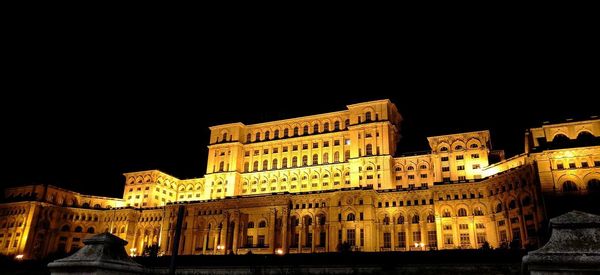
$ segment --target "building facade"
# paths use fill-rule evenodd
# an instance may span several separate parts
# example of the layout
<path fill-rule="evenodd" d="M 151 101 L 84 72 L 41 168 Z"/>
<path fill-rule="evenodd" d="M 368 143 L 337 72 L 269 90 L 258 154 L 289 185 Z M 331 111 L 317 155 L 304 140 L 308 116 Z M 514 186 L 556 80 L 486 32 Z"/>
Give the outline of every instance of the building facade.
<path fill-rule="evenodd" d="M 126 173 L 123 199 L 91 196 L 47 185 L 35 185 L 5 189 L 5 203 L 0 204 L 0 254 L 23 254 L 25 258 L 40 258 L 52 253 L 72 251 L 82 246 L 82 239 L 97 233 L 108 231 L 128 241 L 128 252 L 139 255 L 145 246 L 157 244 L 165 254 L 171 254 L 179 209 L 183 207 L 184 215 L 181 225 L 179 254 L 312 253 L 337 251 L 343 245 L 357 251 L 402 251 L 440 249 L 479 248 L 485 243 L 498 247 L 513 241 L 524 247 L 537 244 L 540 227 L 545 219 L 543 192 L 590 192 L 600 189 L 600 120 L 596 118 L 583 121 L 549 124 L 527 130 L 525 137 L 525 153 L 507 159 L 492 150 L 489 130 L 429 137 L 430 151 L 398 157 L 396 151 L 402 118 L 395 105 L 387 99 L 350 105 L 343 111 L 249 125 L 235 123 L 210 127 L 211 132 L 206 173 L 203 178 L 182 180 L 156 170 Z"/>

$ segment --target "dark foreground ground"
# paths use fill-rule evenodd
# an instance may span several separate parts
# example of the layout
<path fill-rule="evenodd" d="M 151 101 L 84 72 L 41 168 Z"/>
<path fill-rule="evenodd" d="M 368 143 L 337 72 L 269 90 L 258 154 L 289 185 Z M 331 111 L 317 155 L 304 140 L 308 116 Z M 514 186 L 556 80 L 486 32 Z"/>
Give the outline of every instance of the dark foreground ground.
<path fill-rule="evenodd" d="M 448 250 L 444 251 L 412 252 L 358 253 L 295 254 L 282 256 L 272 255 L 187 256 L 178 256 L 177 261 L 178 270 L 187 274 L 334 274 L 519 274 L 521 270 L 521 258 L 527 252 L 511 250 L 493 250 L 489 251 L 475 250 Z M 50 274 L 46 267 L 47 261 L 27 261 L 17 262 L 5 257 L 0 259 L 0 274 Z M 135 260 L 148 268 L 147 273 L 166 274 L 171 257 L 147 258 L 136 256 Z"/>

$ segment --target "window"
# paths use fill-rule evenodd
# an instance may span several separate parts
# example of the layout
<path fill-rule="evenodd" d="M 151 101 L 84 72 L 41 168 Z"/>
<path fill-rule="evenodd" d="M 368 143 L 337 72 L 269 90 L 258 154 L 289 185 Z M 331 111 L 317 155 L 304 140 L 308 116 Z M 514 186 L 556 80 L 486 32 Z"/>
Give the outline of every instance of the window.
<path fill-rule="evenodd" d="M 253 236 L 247 236 L 246 241 L 246 246 L 249 247 L 253 247 Z"/>
<path fill-rule="evenodd" d="M 282 168 L 287 168 L 287 158 L 283 158 L 282 161 Z"/>
<path fill-rule="evenodd" d="M 558 163 L 557 165 L 557 169 L 559 170 L 563 170 L 564 168 L 563 164 L 562 163 Z"/>
<path fill-rule="evenodd" d="M 347 161 L 350 157 L 350 151 L 348 150 L 345 151 L 345 155 L 344 158 L 345 156 L 345 161 Z"/>
<path fill-rule="evenodd" d="M 476 216 L 483 216 L 484 214 L 483 209 L 482 211 L 481 207 L 475 207 L 474 211 L 473 209 L 473 214 Z"/>
<path fill-rule="evenodd" d="M 456 158 L 456 160 L 463 160 L 464 158 L 464 156 L 462 155 L 457 155 Z"/>
<path fill-rule="evenodd" d="M 435 223 L 435 216 L 433 214 L 429 214 L 427 217 L 427 223 Z"/>
<path fill-rule="evenodd" d="M 451 234 L 444 234 L 444 244 L 447 245 L 453 245 L 453 235 Z"/>
<path fill-rule="evenodd" d="M 425 179 L 429 176 L 426 174 L 420 174 L 420 178 Z"/>
<path fill-rule="evenodd" d="M 292 151 L 297 151 L 298 149 L 298 145 L 293 145 L 292 147 Z"/>
<path fill-rule="evenodd" d="M 457 170 L 464 170 L 464 165 L 459 165 L 458 167 L 457 165 Z"/>
<path fill-rule="evenodd" d="M 470 241 L 469 234 L 467 233 L 462 233 L 464 234 L 460 234 L 460 243 L 462 246 L 466 246 L 470 245 Z"/>
<path fill-rule="evenodd" d="M 224 163 L 222 160 L 219 164 L 219 172 L 223 172 L 224 170 Z"/>
<path fill-rule="evenodd" d="M 372 155 L 372 146 L 371 144 L 367 144 L 366 147 L 366 155 L 368 156 Z"/>
<path fill-rule="evenodd" d="M 299 128 L 298 127 L 294 127 L 293 132 L 293 136 L 299 136 Z"/>
<path fill-rule="evenodd" d="M 413 175 L 408 175 L 408 179 L 411 180 L 413 180 L 415 176 Z"/>
<path fill-rule="evenodd" d="M 405 232 L 399 232 L 397 233 L 398 241 L 398 247 L 406 247 L 406 236 Z"/>
<path fill-rule="evenodd" d="M 370 121 L 372 120 L 371 116 L 371 112 L 367 112 L 365 115 L 365 121 L 369 122 Z"/>
<path fill-rule="evenodd" d="M 385 232 L 383 236 L 384 242 L 384 248 L 391 248 L 391 233 L 387 232 L 386 233 Z"/>
<path fill-rule="evenodd" d="M 261 221 L 260 223 L 259 221 L 258 227 L 261 228 L 265 228 L 266 226 L 266 222 L 265 221 Z"/>
<path fill-rule="evenodd" d="M 402 176 L 396 176 L 395 179 L 398 180 L 402 180 Z"/>
<path fill-rule="evenodd" d="M 364 220 L 364 214 L 365 213 L 361 212 L 359 214 L 359 220 L 362 220 L 360 221 Z"/>
<path fill-rule="evenodd" d="M 450 170 L 450 168 L 448 167 L 442 167 L 442 172 L 449 172 Z"/>
<path fill-rule="evenodd" d="M 480 164 L 473 164 L 472 167 L 474 169 L 480 169 Z"/>
<path fill-rule="evenodd" d="M 356 245 L 355 240 L 355 229 L 347 229 L 347 241 L 350 246 L 354 246 Z"/>
<path fill-rule="evenodd" d="M 458 179 L 460 181 L 462 181 L 466 180 L 466 176 L 459 176 Z"/>
<path fill-rule="evenodd" d="M 474 159 L 478 159 L 479 158 L 479 154 L 471 154 L 471 158 Z"/>
<path fill-rule="evenodd" d="M 262 166 L 262 170 L 267 170 L 268 168 L 268 160 L 264 160 Z"/>
<path fill-rule="evenodd" d="M 314 124 L 313 129 L 313 134 L 315 134 L 319 132 L 319 126 L 318 124 Z"/>
<path fill-rule="evenodd" d="M 324 141 L 323 143 L 323 147 L 329 147 L 329 141 Z"/>
<path fill-rule="evenodd" d="M 308 148 L 308 144 L 303 144 L 302 147 L 303 150 L 307 150 Z"/>
<path fill-rule="evenodd" d="M 309 129 L 308 125 L 305 125 L 303 128 L 303 134 L 305 135 L 309 134 Z"/>
<path fill-rule="evenodd" d="M 339 152 L 334 152 L 334 157 L 333 161 L 334 163 L 338 163 L 339 161 Z"/>
<path fill-rule="evenodd" d="M 260 132 L 257 132 L 255 135 L 255 141 L 259 141 L 260 139 Z"/>
<path fill-rule="evenodd" d="M 252 134 L 248 133 L 246 138 L 247 142 L 251 142 L 251 135 Z"/>
<path fill-rule="evenodd" d="M 322 163 L 326 164 L 329 163 L 328 153 L 324 153 L 322 159 Z"/>
<path fill-rule="evenodd" d="M 575 169 L 576 168 L 576 164 L 574 163 L 569 163 L 569 168 L 571 169 Z"/>
<path fill-rule="evenodd" d="M 467 212 L 466 209 L 462 208 L 461 207 L 458 211 L 458 216 L 461 217 L 467 216 Z"/>
<path fill-rule="evenodd" d="M 412 218 L 412 224 L 418 224 L 420 219 L 418 215 L 414 215 Z"/>
<path fill-rule="evenodd" d="M 284 137 L 288 137 L 289 135 L 289 129 L 285 128 L 283 133 Z"/>
<path fill-rule="evenodd" d="M 407 170 L 411 171 L 414 170 L 414 167 L 412 166 L 408 166 L 407 169 Z"/>
<path fill-rule="evenodd" d="M 327 122 L 325 123 L 324 124 L 324 132 L 328 132 L 329 130 L 329 123 Z"/>
<path fill-rule="evenodd" d="M 421 232 L 419 231 L 414 231 L 413 234 L 413 242 L 420 243 L 421 241 Z"/>
<path fill-rule="evenodd" d="M 450 182 L 451 181 L 450 177 L 443 177 L 443 182 Z"/>
<path fill-rule="evenodd" d="M 463 146 L 461 145 L 457 145 L 457 147 L 456 145 L 454 149 L 457 150 L 462 150 L 463 148 Z"/>
<path fill-rule="evenodd" d="M 347 219 L 345 220 L 350 221 L 354 221 L 355 219 L 355 215 L 353 213 L 349 213 L 347 216 Z"/>
<path fill-rule="evenodd" d="M 278 129 L 274 131 L 274 139 L 278 139 L 279 137 L 279 130 Z"/>
<path fill-rule="evenodd" d="M 282 148 L 282 152 L 285 152 L 283 153 L 288 152 L 288 148 L 289 147 L 285 146 Z"/>
<path fill-rule="evenodd" d="M 348 128 L 350 124 L 350 120 L 348 119 L 346 119 L 344 125 L 345 123 L 345 128 Z"/>
<path fill-rule="evenodd" d="M 277 169 L 278 167 L 278 161 L 277 159 L 273 159 L 272 162 L 272 167 L 270 168 L 274 169 Z"/>
<path fill-rule="evenodd" d="M 436 248 L 437 246 L 437 236 L 436 231 L 428 231 L 428 239 L 429 247 Z"/>
<path fill-rule="evenodd" d="M 441 161 L 447 161 L 450 159 L 447 157 L 441 157 Z"/>
<path fill-rule="evenodd" d="M 589 166 L 587 162 L 581 162 L 581 167 L 584 168 L 588 168 Z"/>
<path fill-rule="evenodd" d="M 578 190 L 578 188 L 576 184 L 572 181 L 565 181 L 562 186 L 563 188 L 563 192 L 573 192 Z"/>
<path fill-rule="evenodd" d="M 316 154 L 314 154 L 312 158 L 312 164 L 314 165 L 318 164 L 318 155 Z M 306 165 L 306 163 L 303 164 Z"/>
<path fill-rule="evenodd" d="M 334 124 L 334 130 L 340 130 L 340 123 L 339 121 L 335 121 Z"/>

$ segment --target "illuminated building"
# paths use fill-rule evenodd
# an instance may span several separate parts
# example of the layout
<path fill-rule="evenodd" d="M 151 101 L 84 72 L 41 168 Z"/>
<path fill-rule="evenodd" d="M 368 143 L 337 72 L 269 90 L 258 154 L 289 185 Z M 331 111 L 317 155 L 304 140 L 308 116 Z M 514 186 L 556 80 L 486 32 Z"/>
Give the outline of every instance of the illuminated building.
<path fill-rule="evenodd" d="M 84 237 L 106 230 L 130 242 L 126 250 L 140 253 L 147 244 L 159 244 L 163 252 L 171 254 L 177 210 L 183 204 L 185 212 L 180 243 L 180 254 L 271 253 L 312 253 L 336 251 L 345 242 L 356 251 L 400 251 L 438 249 L 479 248 L 485 241 L 495 248 L 513 240 L 519 240 L 522 247 L 538 243 L 537 233 L 545 218 L 541 192 L 587 192 L 599 187 L 600 175 L 600 119 L 546 125 L 527 131 L 525 153 L 505 160 L 502 154 L 491 151 L 490 132 L 480 131 L 429 137 L 430 150 L 425 153 L 396 157 L 402 118 L 395 105 L 386 99 L 346 106 L 348 110 L 250 125 L 235 123 L 210 127 L 211 132 L 206 173 L 203 178 L 181 180 L 156 170 L 126 173 L 123 199 L 89 196 L 47 185 L 35 185 L 5 189 L 6 202 L 0 205 L 0 254 L 24 254 L 26 258 L 40 257 L 58 251 L 67 251 L 81 247 Z"/>

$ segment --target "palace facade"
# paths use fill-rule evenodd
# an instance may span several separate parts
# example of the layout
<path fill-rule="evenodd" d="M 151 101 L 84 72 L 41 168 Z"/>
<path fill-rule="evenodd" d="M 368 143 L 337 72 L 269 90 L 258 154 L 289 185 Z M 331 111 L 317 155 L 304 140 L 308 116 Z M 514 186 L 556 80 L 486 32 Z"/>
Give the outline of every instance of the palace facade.
<path fill-rule="evenodd" d="M 139 255 L 145 246 L 158 244 L 162 252 L 171 255 L 177 224 L 177 212 L 183 207 L 179 254 L 310 253 L 338 251 L 341 245 L 357 251 L 400 251 L 442 249 L 478 248 L 487 242 L 494 248 L 513 241 L 524 247 L 538 244 L 538 231 L 546 220 L 543 199 L 545 193 L 584 193 L 600 190 L 600 118 L 545 125 L 525 132 L 525 153 L 506 159 L 501 151 L 492 151 L 489 130 L 429 137 L 429 152 L 399 156 L 396 152 L 402 118 L 395 105 L 387 99 L 350 105 L 343 111 L 249 125 L 234 123 L 210 127 L 211 132 L 206 173 L 203 178 L 183 180 L 156 170 L 125 173 L 125 185 L 122 199 L 86 195 L 49 185 L 33 185 L 5 189 L 4 203 L 0 204 L 0 253 L 12 255 L 22 254 L 26 258 L 40 258 L 52 253 L 72 251 L 81 247 L 83 239 L 97 233 L 108 231 L 129 242 L 127 248 L 130 253 Z"/>

